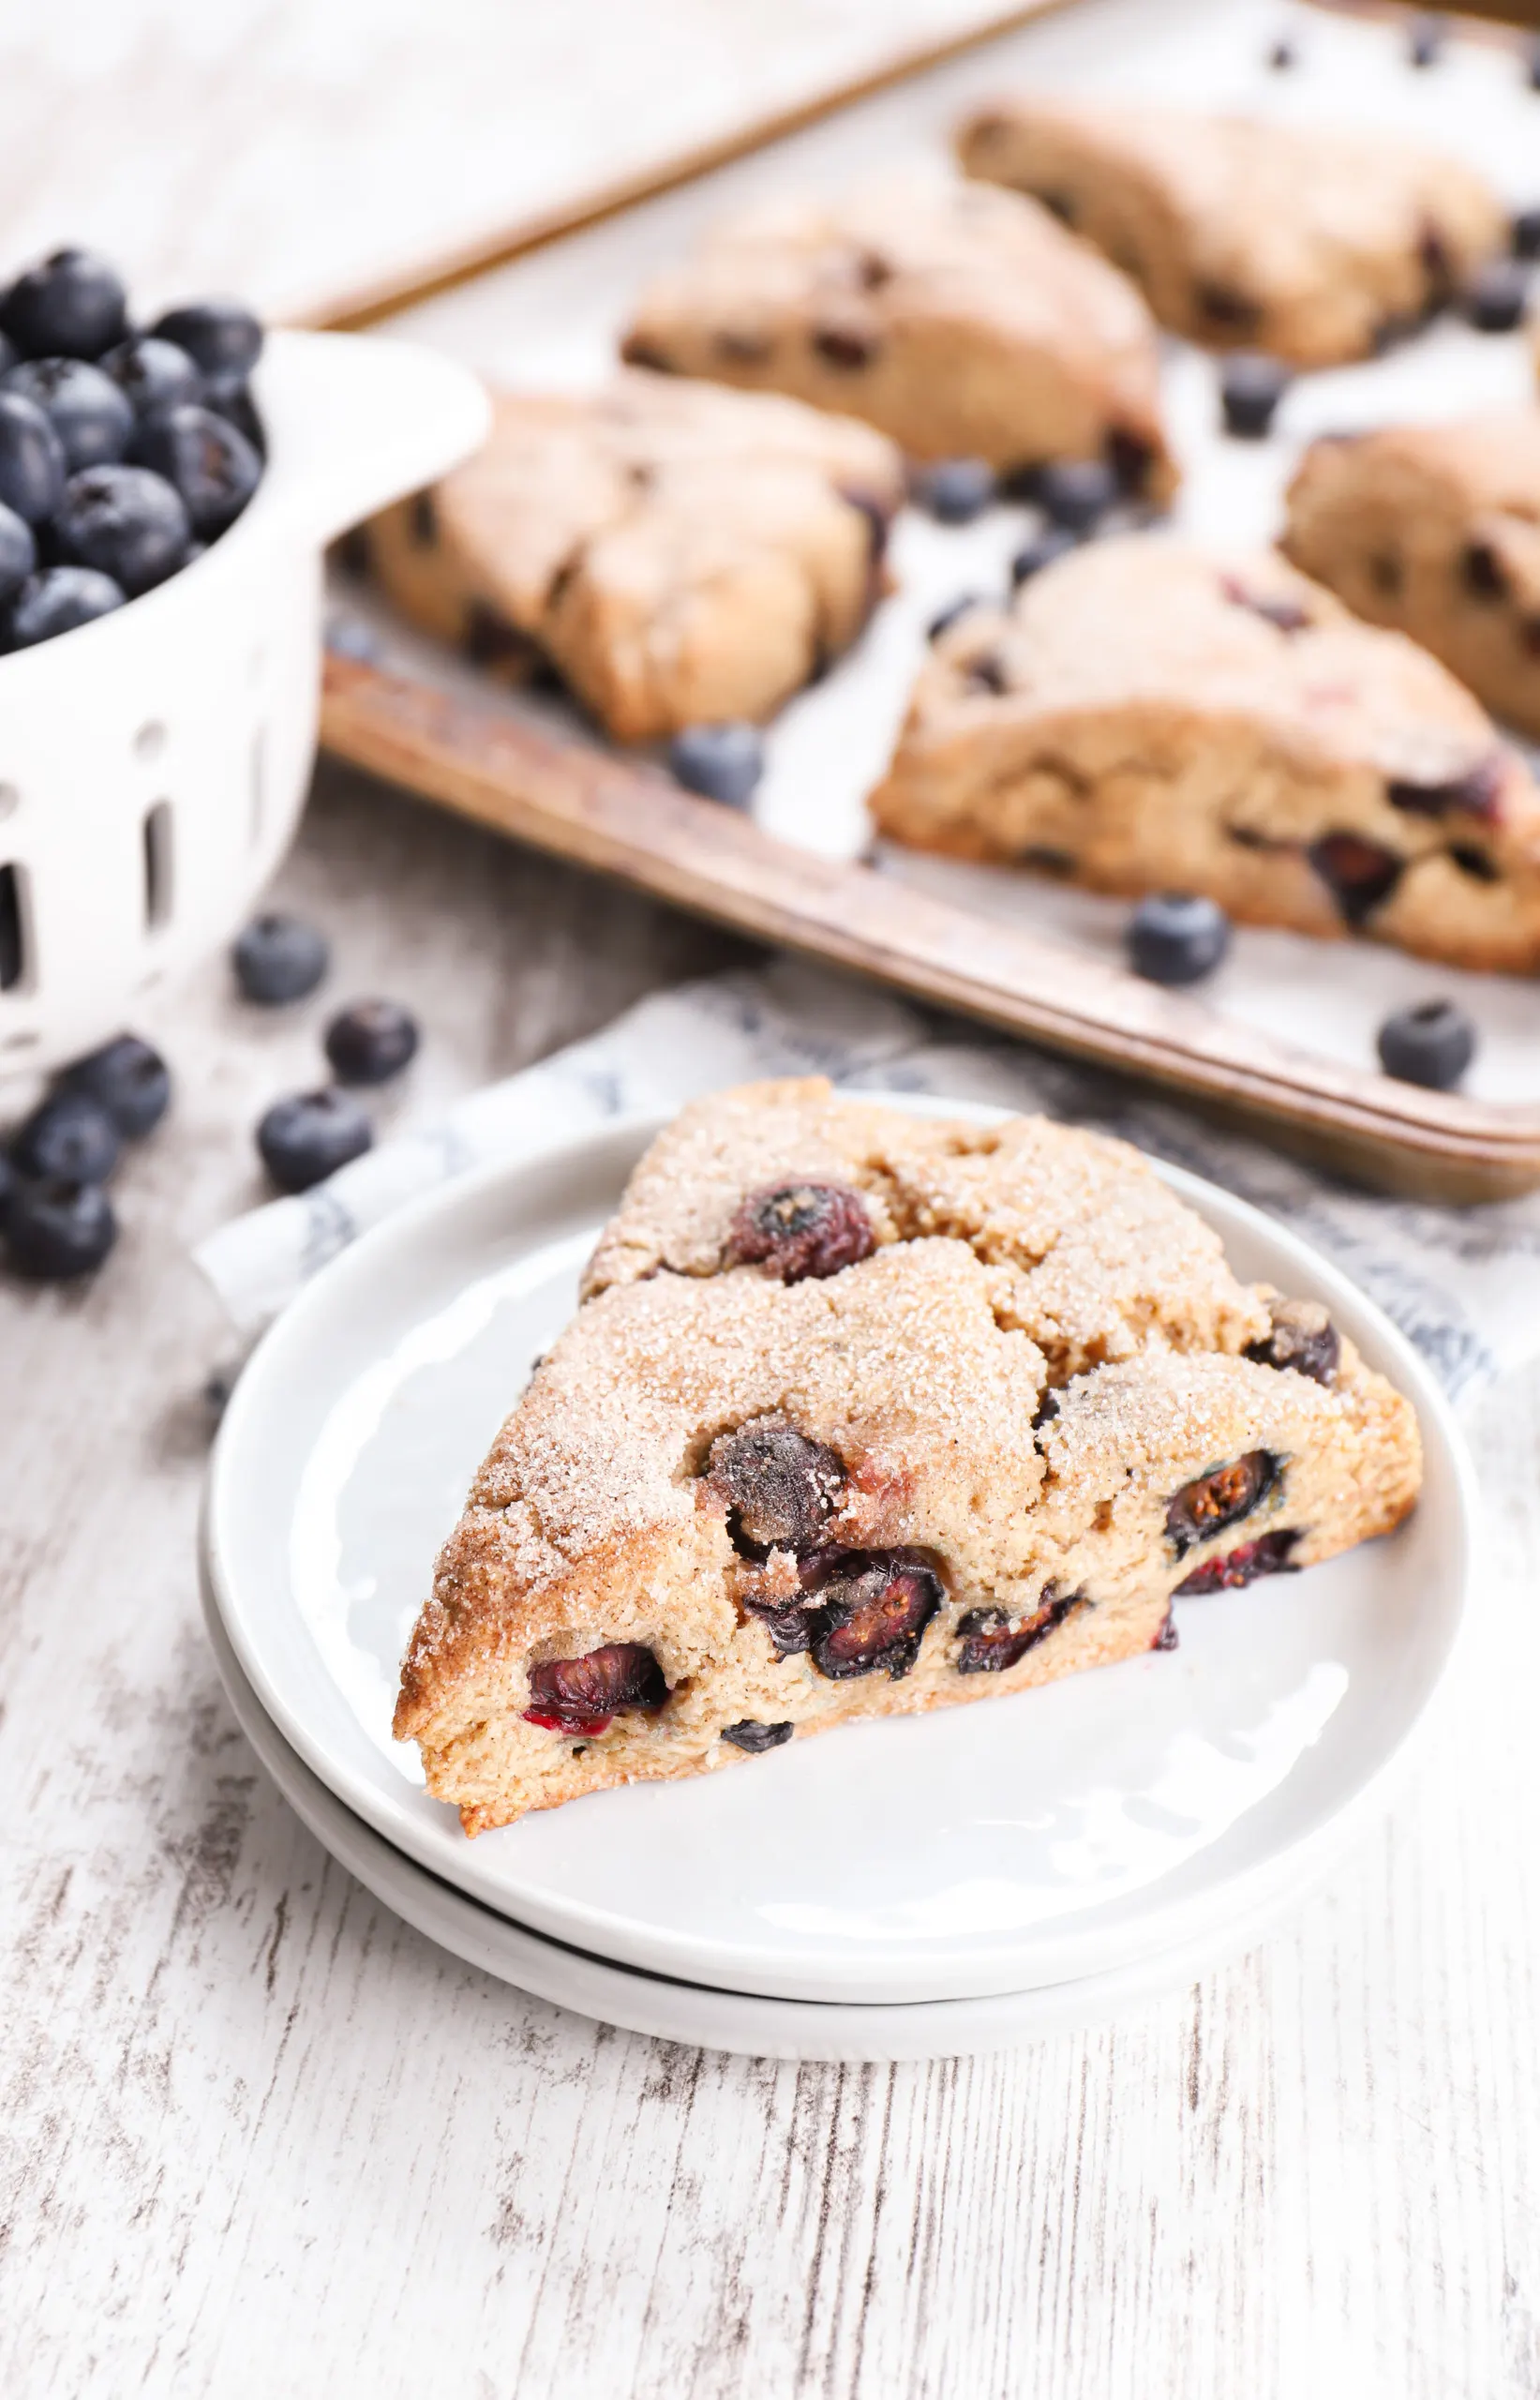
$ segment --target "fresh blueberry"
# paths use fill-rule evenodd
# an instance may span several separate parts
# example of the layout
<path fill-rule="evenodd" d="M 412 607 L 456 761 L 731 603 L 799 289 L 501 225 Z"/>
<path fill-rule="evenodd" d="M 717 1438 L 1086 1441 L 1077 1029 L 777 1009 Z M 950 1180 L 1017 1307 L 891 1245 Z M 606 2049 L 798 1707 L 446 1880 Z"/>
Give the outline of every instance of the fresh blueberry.
<path fill-rule="evenodd" d="M 127 296 L 122 279 L 105 260 L 84 248 L 66 247 L 19 277 L 0 300 L 0 326 L 24 357 L 64 355 L 92 360 L 125 337 Z"/>
<path fill-rule="evenodd" d="M 11 1144 L 11 1161 L 21 1178 L 71 1183 L 100 1183 L 106 1181 L 117 1164 L 121 1148 L 120 1129 L 101 1101 L 84 1090 L 59 1090 L 47 1097 L 19 1129 Z"/>
<path fill-rule="evenodd" d="M 339 1081 L 349 1084 L 376 1085 L 389 1080 L 405 1068 L 418 1049 L 419 1032 L 414 1019 L 396 1003 L 386 1000 L 370 1000 L 355 1003 L 333 1018 L 323 1038 L 326 1057 Z"/>
<path fill-rule="evenodd" d="M 1129 922 L 1126 937 L 1130 964 L 1136 974 L 1165 985 L 1185 985 L 1201 980 L 1217 967 L 1230 945 L 1231 921 L 1214 901 L 1202 895 L 1174 894 L 1150 895 L 1139 903 Z"/>
<path fill-rule="evenodd" d="M 15 1186 L 4 1222 L 9 1264 L 20 1273 L 38 1281 L 65 1281 L 88 1273 L 101 1265 L 115 1243 L 118 1227 L 109 1197 L 97 1183 L 67 1181 L 20 1181 Z"/>
<path fill-rule="evenodd" d="M 238 938 L 231 953 L 237 983 L 243 997 L 266 1007 L 288 1004 L 308 996 L 321 982 L 330 964 L 329 944 L 313 925 L 280 912 L 267 912 L 249 922 Z"/>
<path fill-rule="evenodd" d="M 1 387 L 34 401 L 49 419 L 61 441 L 68 472 L 121 458 L 133 426 L 133 412 L 120 386 L 96 366 L 77 358 L 52 357 L 24 361 L 8 371 Z"/>
<path fill-rule="evenodd" d="M 933 643 L 968 614 L 979 608 L 991 605 L 981 594 L 964 593 L 952 600 L 931 620 L 927 627 L 927 640 Z"/>
<path fill-rule="evenodd" d="M 1045 530 L 1016 553 L 1011 562 L 1010 574 L 1013 587 L 1019 588 L 1078 546 L 1078 536 L 1064 526 L 1054 526 Z"/>
<path fill-rule="evenodd" d="M 746 807 L 761 777 L 765 764 L 762 738 L 754 725 L 740 721 L 693 726 L 680 732 L 669 744 L 668 764 L 676 779 L 688 789 L 732 807 Z"/>
<path fill-rule="evenodd" d="M 267 450 L 265 432 L 248 387 L 243 382 L 224 384 L 214 382 L 205 394 L 205 404 L 210 411 L 234 427 L 260 458 L 265 460 Z"/>
<path fill-rule="evenodd" d="M 22 587 L 11 607 L 5 629 L 8 648 L 28 648 L 99 618 L 125 605 L 127 594 L 112 578 L 90 568 L 67 565 L 47 568 L 28 579 Z"/>
<path fill-rule="evenodd" d="M 373 1143 L 372 1125 L 355 1101 L 333 1087 L 307 1094 L 285 1097 L 267 1110 L 257 1129 L 257 1147 L 272 1179 L 285 1193 L 302 1192 L 366 1152 Z"/>
<path fill-rule="evenodd" d="M 1298 64 L 1298 52 L 1295 44 L 1286 37 L 1278 37 L 1271 45 L 1266 55 L 1266 65 L 1274 71 L 1289 71 Z"/>
<path fill-rule="evenodd" d="M 91 567 L 111 577 L 133 596 L 161 582 L 185 562 L 190 532 L 187 511 L 180 495 L 165 478 L 142 466 L 111 464 L 86 469 L 69 479 L 53 522 L 54 540 L 66 562 Z"/>
<path fill-rule="evenodd" d="M 1377 1039 L 1378 1055 L 1384 1072 L 1395 1078 L 1434 1089 L 1450 1089 L 1458 1084 L 1473 1059 L 1476 1046 L 1476 1032 L 1467 1014 L 1454 1002 L 1441 999 L 1423 1003 L 1393 1013 L 1381 1026 Z"/>
<path fill-rule="evenodd" d="M 1292 379 L 1288 369 L 1278 360 L 1261 352 L 1234 352 L 1224 361 L 1220 372 L 1220 392 L 1224 429 L 1239 439 L 1263 439 L 1270 432 L 1276 410 Z"/>
<path fill-rule="evenodd" d="M 263 331 L 260 321 L 241 302 L 213 299 L 181 306 L 163 314 L 150 330 L 158 338 L 175 345 L 187 353 L 204 376 L 229 385 L 246 381 L 257 362 L 262 348 Z"/>
<path fill-rule="evenodd" d="M 172 1090 L 170 1072 L 158 1052 L 140 1038 L 127 1033 L 70 1064 L 58 1078 L 58 1091 L 84 1093 L 105 1108 L 126 1139 L 142 1138 L 159 1122 L 169 1106 Z"/>
<path fill-rule="evenodd" d="M 52 423 L 36 402 L 13 392 L 0 392 L 0 501 L 32 525 L 52 518 L 62 497 L 67 471 L 65 450 Z"/>
<path fill-rule="evenodd" d="M 1037 478 L 1035 497 L 1051 520 L 1076 532 L 1089 532 L 1119 498 L 1119 488 L 1114 469 L 1103 460 L 1069 460 L 1052 462 L 1042 468 Z"/>
<path fill-rule="evenodd" d="M 1477 272 L 1463 294 L 1464 312 L 1472 325 L 1482 333 L 1504 333 L 1514 330 L 1522 320 L 1528 296 L 1529 279 L 1524 262 L 1518 258 L 1500 258 L 1488 261 Z"/>
<path fill-rule="evenodd" d="M 194 533 L 206 539 L 223 532 L 244 509 L 262 477 L 262 461 L 242 434 L 223 417 L 202 406 L 182 405 L 158 412 L 140 425 L 129 447 L 133 460 L 169 482 L 184 502 Z"/>
<path fill-rule="evenodd" d="M 1443 14 L 1427 14 L 1415 20 L 1410 33 L 1408 44 L 1408 62 L 1413 68 L 1426 69 L 1437 64 L 1441 58 L 1446 37 L 1447 28 Z"/>
<path fill-rule="evenodd" d="M 922 471 L 916 480 L 916 499 L 942 524 L 963 524 L 972 521 L 993 504 L 998 493 L 995 472 L 982 458 L 964 458 L 943 461 Z"/>
<path fill-rule="evenodd" d="M 183 349 L 153 336 L 133 335 L 104 354 L 97 364 L 124 394 L 137 418 L 142 419 L 163 409 L 202 401 L 204 382 L 194 362 Z"/>
<path fill-rule="evenodd" d="M 0 502 L 0 603 L 9 600 L 34 570 L 36 563 L 36 544 L 30 526 L 12 510 Z"/>

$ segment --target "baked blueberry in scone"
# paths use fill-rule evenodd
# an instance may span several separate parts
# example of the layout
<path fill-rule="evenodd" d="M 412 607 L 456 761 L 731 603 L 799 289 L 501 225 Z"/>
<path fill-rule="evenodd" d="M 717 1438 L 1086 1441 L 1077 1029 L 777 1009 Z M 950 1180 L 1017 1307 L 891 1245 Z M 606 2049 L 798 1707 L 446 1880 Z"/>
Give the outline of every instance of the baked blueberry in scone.
<path fill-rule="evenodd" d="M 1021 587 L 1009 609 L 973 609 L 933 643 L 887 775 L 869 802 L 878 830 L 906 844 L 979 860 L 1014 862 L 1113 893 L 1206 893 L 1234 918 L 1326 937 L 1358 930 L 1449 965 L 1524 973 L 1540 965 L 1540 793 L 1520 758 L 1500 741 L 1481 706 L 1437 661 L 1404 637 L 1362 624 L 1334 597 L 1271 553 L 1227 559 L 1167 540 L 1120 538 L 1069 554 Z"/>
<path fill-rule="evenodd" d="M 1308 1565 L 1397 1524 L 1415 1502 L 1421 1459 L 1413 1411 L 1315 1307 L 1236 1282 L 1216 1236 L 1126 1145 L 1028 1118 L 990 1126 L 911 1118 L 806 1080 L 747 1087 L 690 1106 L 645 1154 L 591 1263 L 577 1317 L 546 1356 L 482 1467 L 405 1656 L 395 1732 L 419 1743 L 431 1792 L 457 1806 L 469 1834 L 615 1784 L 700 1774 L 850 1719 L 954 1705 L 1174 1644 L 1173 1602 Z"/>
<path fill-rule="evenodd" d="M 1003 97 L 973 112 L 958 129 L 957 152 L 967 173 L 1033 195 L 1137 281 L 1160 322 L 1202 345 L 1265 352 L 1307 368 L 1367 356 L 1450 300 L 1508 240 L 1507 213 L 1481 177 L 1458 160 L 1416 142 L 1338 128 L 1297 127 L 1158 108 L 1130 108 L 1024 94 Z"/>
<path fill-rule="evenodd" d="M 628 371 L 594 397 L 498 396 L 491 437 L 482 452 L 434 488 L 388 510 L 368 528 L 367 553 L 386 591 L 408 616 L 492 671 L 519 682 L 555 675 L 618 740 L 663 738 L 686 727 L 766 717 L 856 639 L 883 589 L 887 525 L 903 497 L 902 463 L 894 448 L 868 427 L 773 397 L 748 396 L 711 385 Z"/>
<path fill-rule="evenodd" d="M 625 355 L 639 365 L 776 391 L 867 419 L 918 459 L 979 460 L 1024 484 L 1048 464 L 1090 460 L 1109 467 L 1126 497 L 1164 501 L 1177 481 L 1160 420 L 1158 346 L 1148 312 L 1133 285 L 1031 201 L 966 182 L 906 179 L 861 187 L 843 196 L 784 203 L 721 226 L 684 264 L 657 278 L 644 292 L 624 340 Z"/>
<path fill-rule="evenodd" d="M 1497 716 L 1533 736 L 1540 736 L 1540 408 L 1497 411 L 1444 424 L 1399 427 L 1312 442 L 1290 485 L 1283 549 L 1297 565 L 1337 592 L 1360 617 L 1410 634 L 1446 664 Z"/>

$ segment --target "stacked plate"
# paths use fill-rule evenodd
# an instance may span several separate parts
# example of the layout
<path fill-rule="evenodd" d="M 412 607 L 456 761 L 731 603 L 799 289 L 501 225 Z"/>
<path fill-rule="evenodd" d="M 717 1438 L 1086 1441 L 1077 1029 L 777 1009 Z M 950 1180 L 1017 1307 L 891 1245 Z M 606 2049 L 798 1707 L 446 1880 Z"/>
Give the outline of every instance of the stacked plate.
<path fill-rule="evenodd" d="M 1307 1574 L 1181 1605 L 1179 1649 L 975 1707 L 853 1727 L 697 1780 L 595 1795 L 468 1842 L 454 1812 L 426 1794 L 415 1753 L 389 1734 L 397 1663 L 441 1542 L 497 1425 L 574 1306 L 581 1262 L 655 1125 L 632 1122 L 519 1166 L 465 1179 L 390 1220 L 320 1275 L 262 1342 L 236 1390 L 215 1450 L 202 1540 L 209 1625 L 234 1709 L 264 1764 L 313 1832 L 375 1894 L 436 1942 L 528 1992 L 646 2033 L 757 2055 L 875 2060 L 960 2054 L 1079 2026 L 1181 1985 L 1261 1935 L 1379 1808 L 1449 1663 L 1465 1603 L 1473 1521 L 1469 1472 L 1444 1402 L 1413 1351 L 1353 1286 L 1306 1246 L 1240 1202 L 1174 1169 L 1160 1171 L 1221 1233 L 1237 1272 L 1325 1302 L 1341 1328 L 1416 1403 L 1428 1454 L 1424 1501 L 1402 1533 Z"/>

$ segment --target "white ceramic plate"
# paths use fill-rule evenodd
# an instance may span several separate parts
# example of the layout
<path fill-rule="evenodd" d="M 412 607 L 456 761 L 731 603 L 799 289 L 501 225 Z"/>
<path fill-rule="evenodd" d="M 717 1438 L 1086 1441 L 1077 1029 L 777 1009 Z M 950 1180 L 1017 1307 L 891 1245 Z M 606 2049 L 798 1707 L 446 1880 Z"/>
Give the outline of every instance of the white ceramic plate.
<path fill-rule="evenodd" d="M 531 1933 L 414 1864 L 344 1807 L 278 1732 L 244 1675 L 204 1584 L 206 1613 L 217 1660 L 237 1718 L 265 1769 L 307 1826 L 351 1873 L 417 1930 L 479 1969 L 548 2002 L 642 2034 L 749 2055 L 800 2060 L 884 2062 L 952 2057 L 1021 2045 L 1030 2039 L 1078 2031 L 1181 1990 L 1227 1958 L 1244 1951 L 1259 1928 L 1239 1918 L 1207 1940 L 1104 1974 L 1020 1993 L 886 2006 L 766 1999 L 682 1982 L 620 1966 Z"/>
<path fill-rule="evenodd" d="M 1417 1405 L 1428 1452 L 1425 1498 L 1407 1528 L 1319 1569 L 1178 1607 L 1181 1648 L 966 1709 L 849 1728 L 700 1780 L 595 1795 L 468 1842 L 453 1811 L 426 1796 L 415 1752 L 390 1739 L 398 1656 L 474 1468 L 538 1354 L 571 1314 L 578 1268 L 654 1125 L 631 1122 L 521 1167 L 467 1178 L 376 1228 L 311 1283 L 257 1350 L 229 1408 L 211 1467 L 204 1536 L 213 1594 L 242 1665 L 284 1736 L 348 1807 L 429 1870 L 525 1926 L 631 1966 L 765 1996 L 887 2003 L 1017 1991 L 1110 1971 L 1206 1935 L 1323 1868 L 1353 1818 L 1370 1806 L 1445 1671 L 1464 1604 L 1472 1508 L 1460 1446 L 1442 1397 L 1410 1346 L 1342 1275 L 1256 1211 L 1178 1170 L 1160 1170 L 1223 1235 L 1237 1271 L 1325 1301 L 1339 1324 Z"/>

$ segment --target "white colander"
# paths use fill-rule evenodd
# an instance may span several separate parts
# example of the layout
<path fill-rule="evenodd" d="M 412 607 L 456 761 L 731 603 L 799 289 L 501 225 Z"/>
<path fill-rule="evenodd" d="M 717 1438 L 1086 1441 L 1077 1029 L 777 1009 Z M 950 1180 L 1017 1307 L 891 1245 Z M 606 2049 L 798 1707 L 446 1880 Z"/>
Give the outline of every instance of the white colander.
<path fill-rule="evenodd" d="M 426 350 L 375 338 L 279 331 L 270 338 L 255 382 L 270 451 L 262 484 L 239 521 L 195 563 L 116 613 L 0 662 L 0 1077 L 59 1064 L 132 1024 L 138 996 L 207 956 L 241 921 L 292 836 L 314 758 L 320 683 L 323 547 L 360 518 L 439 475 L 485 438 L 488 404 L 466 370 Z"/>

